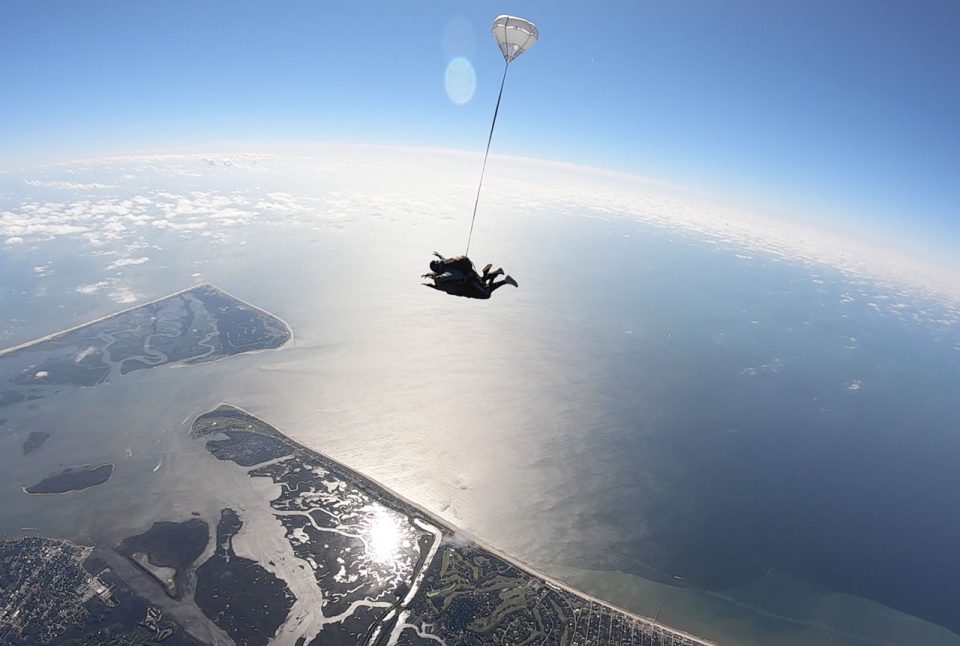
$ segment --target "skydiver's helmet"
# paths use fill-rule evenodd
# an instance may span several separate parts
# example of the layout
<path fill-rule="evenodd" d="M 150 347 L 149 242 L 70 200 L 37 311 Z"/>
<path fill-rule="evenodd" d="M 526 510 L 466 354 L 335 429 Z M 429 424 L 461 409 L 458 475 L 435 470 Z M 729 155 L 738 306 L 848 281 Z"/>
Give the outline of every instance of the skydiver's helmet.
<path fill-rule="evenodd" d="M 442 261 L 438 259 L 430 261 L 430 268 L 432 272 L 438 273 L 442 273 L 444 267 Z"/>

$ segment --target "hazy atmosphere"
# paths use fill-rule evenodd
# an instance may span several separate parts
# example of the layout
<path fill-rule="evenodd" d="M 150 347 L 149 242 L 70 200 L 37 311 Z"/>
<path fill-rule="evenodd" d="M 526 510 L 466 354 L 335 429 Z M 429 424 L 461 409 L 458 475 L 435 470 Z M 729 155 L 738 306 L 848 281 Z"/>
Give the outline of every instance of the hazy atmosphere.
<path fill-rule="evenodd" d="M 958 644 L 960 506 L 960 267 L 957 41 L 960 13 L 952 3 L 616 4 L 593 8 L 542 2 L 502 3 L 153 5 L 98 2 L 8 6 L 0 10 L 0 83 L 14 100 L 0 104 L 0 349 L 0 491 L 0 556 L 10 580 L 33 549 L 69 573 L 83 603 L 31 589 L 33 606 L 59 608 L 55 627 L 34 635 L 14 612 L 23 587 L 0 588 L 0 637 L 56 644 L 85 636 L 94 616 L 113 633 L 181 643 L 519 643 L 527 633 L 549 643 L 724 644 Z M 452 297 L 421 286 L 434 250 L 453 257 L 465 247 L 504 61 L 489 29 L 500 12 L 521 15 L 539 26 L 537 45 L 509 65 L 469 250 L 477 270 L 489 262 L 517 280 L 485 300 Z M 231 615 L 224 575 L 266 601 Z M 173 531 L 194 537 L 194 553 L 169 555 Z"/>

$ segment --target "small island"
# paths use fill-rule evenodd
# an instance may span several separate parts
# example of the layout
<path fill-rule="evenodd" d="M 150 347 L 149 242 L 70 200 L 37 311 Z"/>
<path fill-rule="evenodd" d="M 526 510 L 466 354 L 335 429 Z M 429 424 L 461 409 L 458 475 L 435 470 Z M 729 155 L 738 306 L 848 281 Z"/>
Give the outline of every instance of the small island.
<path fill-rule="evenodd" d="M 41 431 L 34 431 L 29 433 L 28 437 L 24 442 L 22 446 L 23 454 L 25 456 L 35 450 L 40 448 L 50 437 L 49 433 Z M 0 424 L 2 424 L 2 420 L 0 420 Z"/>
<path fill-rule="evenodd" d="M 68 468 L 58 474 L 50 476 L 33 485 L 22 488 L 25 493 L 33 495 L 60 494 L 83 490 L 92 487 L 104 484 L 111 479 L 114 468 L 114 464 L 103 464 L 98 466 L 86 465 Z"/>
<path fill-rule="evenodd" d="M 193 518 L 180 522 L 155 522 L 147 532 L 124 539 L 115 549 L 138 567 L 152 577 L 170 598 L 179 599 L 186 570 L 203 552 L 209 541 L 209 526 L 203 519 Z"/>

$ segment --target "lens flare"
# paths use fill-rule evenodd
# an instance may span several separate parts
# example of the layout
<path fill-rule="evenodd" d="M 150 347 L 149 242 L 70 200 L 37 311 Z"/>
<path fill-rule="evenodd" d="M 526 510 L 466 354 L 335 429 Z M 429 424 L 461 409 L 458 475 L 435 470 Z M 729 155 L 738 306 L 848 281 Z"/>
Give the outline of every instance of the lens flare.
<path fill-rule="evenodd" d="M 458 105 L 464 105 L 472 99 L 476 88 L 476 76 L 470 61 L 462 57 L 458 57 L 451 60 L 446 69 L 444 82 L 447 94 L 451 101 Z"/>

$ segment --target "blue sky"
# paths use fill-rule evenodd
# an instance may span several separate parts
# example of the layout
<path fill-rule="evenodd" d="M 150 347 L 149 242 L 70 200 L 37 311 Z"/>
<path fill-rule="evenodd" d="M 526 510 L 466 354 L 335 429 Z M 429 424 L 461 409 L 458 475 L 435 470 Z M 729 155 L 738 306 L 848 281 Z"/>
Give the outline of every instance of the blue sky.
<path fill-rule="evenodd" d="M 483 149 L 503 63 L 488 30 L 497 13 L 524 15 L 540 25 L 542 40 L 511 68 L 493 151 L 559 160 L 640 174 L 762 204 L 874 240 L 893 240 L 905 250 L 952 260 L 960 244 L 960 4 L 951 1 L 735 2 L 714 1 L 595 3 L 591 2 L 418 2 L 346 3 L 308 2 L 4 2 L 0 8 L 0 170 L 100 153 L 208 146 L 227 143 L 335 141 Z M 469 59 L 476 73 L 476 93 L 464 106 L 453 103 L 444 88 L 445 67 L 456 55 Z"/>

